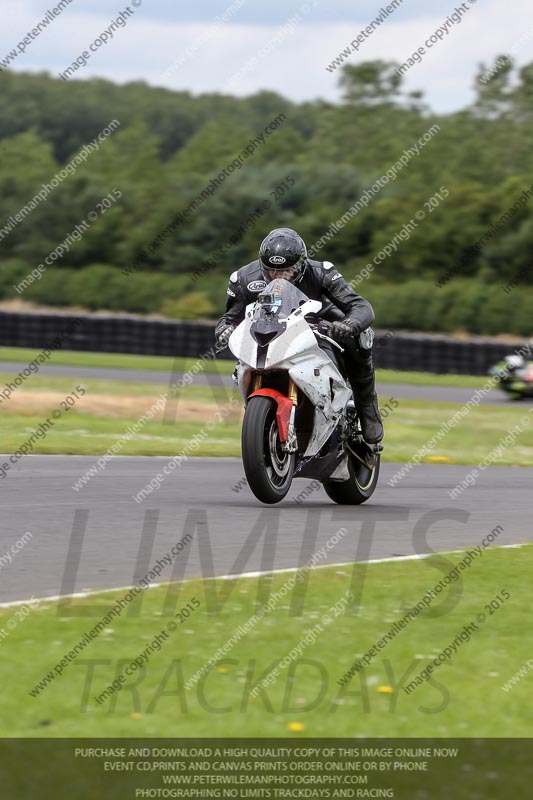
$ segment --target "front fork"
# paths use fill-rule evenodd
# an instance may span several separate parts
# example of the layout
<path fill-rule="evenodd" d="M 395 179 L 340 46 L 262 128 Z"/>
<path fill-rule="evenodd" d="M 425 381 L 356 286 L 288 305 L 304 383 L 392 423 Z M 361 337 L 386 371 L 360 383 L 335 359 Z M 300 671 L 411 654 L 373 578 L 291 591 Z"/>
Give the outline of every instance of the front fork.
<path fill-rule="evenodd" d="M 286 441 L 281 444 L 282 450 L 289 453 L 293 453 L 297 451 L 297 439 L 294 422 L 296 409 L 298 402 L 298 387 L 289 375 L 288 396 L 293 405 L 291 410 L 288 427 L 288 436 Z M 252 385 L 252 392 L 256 392 L 262 388 L 262 375 L 258 373 L 254 377 Z"/>
<path fill-rule="evenodd" d="M 288 430 L 288 437 L 286 442 L 281 446 L 286 452 L 293 453 L 297 451 L 297 439 L 294 422 L 296 409 L 298 402 L 298 388 L 292 378 L 289 376 L 288 396 L 292 401 L 293 404 L 290 416 Z"/>

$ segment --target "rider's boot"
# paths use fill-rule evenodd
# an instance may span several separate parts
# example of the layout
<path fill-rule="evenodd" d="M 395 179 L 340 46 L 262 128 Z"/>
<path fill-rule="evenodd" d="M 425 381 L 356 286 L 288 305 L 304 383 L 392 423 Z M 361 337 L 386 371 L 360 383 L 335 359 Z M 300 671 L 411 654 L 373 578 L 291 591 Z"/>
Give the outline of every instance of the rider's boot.
<path fill-rule="evenodd" d="M 364 440 L 369 444 L 374 444 L 379 443 L 383 439 L 384 433 L 381 415 L 378 406 L 378 401 L 375 389 L 375 383 L 374 374 L 370 378 L 358 379 L 352 383 L 356 398 L 356 403 L 362 430 Z"/>
<path fill-rule="evenodd" d="M 351 386 L 355 396 L 355 400 L 361 425 L 364 440 L 369 444 L 378 444 L 383 438 L 384 432 L 375 389 L 375 375 L 372 362 L 371 353 L 353 353 L 351 359 L 345 359 L 346 368 Z"/>

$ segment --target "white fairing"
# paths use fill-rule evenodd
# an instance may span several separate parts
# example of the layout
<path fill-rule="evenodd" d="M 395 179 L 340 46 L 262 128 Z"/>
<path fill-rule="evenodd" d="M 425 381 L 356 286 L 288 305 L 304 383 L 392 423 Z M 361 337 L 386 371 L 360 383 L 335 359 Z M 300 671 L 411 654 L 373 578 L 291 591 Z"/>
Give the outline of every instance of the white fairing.
<path fill-rule="evenodd" d="M 320 348 L 314 333 L 305 318 L 306 314 L 318 312 L 322 306 L 321 301 L 307 300 L 299 309 L 280 321 L 286 323 L 286 330 L 269 344 L 260 371 L 272 369 L 286 370 L 295 383 L 310 400 L 315 409 L 314 428 L 304 456 L 308 457 L 316 455 L 328 439 L 344 412 L 346 405 L 353 394 L 337 367 L 325 351 Z M 236 371 L 237 382 L 244 400 L 248 397 L 251 374 L 257 369 L 258 346 L 250 332 L 255 302 L 247 306 L 244 321 L 238 326 L 229 339 L 229 348 L 239 361 Z"/>

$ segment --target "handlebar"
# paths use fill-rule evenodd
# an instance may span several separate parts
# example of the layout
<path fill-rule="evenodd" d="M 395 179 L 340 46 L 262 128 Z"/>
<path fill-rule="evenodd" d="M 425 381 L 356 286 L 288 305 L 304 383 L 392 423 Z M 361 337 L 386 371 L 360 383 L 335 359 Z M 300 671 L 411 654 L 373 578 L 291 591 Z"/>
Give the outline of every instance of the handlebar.
<path fill-rule="evenodd" d="M 332 324 L 325 320 L 320 320 L 318 324 L 316 324 L 309 322 L 310 327 L 317 336 L 327 341 L 335 347 L 341 352 L 344 352 L 344 348 L 334 339 L 328 334 L 331 332 Z"/>

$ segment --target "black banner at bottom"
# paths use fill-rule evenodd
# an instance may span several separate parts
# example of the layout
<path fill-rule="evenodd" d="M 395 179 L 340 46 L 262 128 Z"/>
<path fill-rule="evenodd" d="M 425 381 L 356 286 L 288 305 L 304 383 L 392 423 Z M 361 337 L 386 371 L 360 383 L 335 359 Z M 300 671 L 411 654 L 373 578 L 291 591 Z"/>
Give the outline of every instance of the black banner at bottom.
<path fill-rule="evenodd" d="M 498 800 L 529 796 L 533 782 L 532 739 L 315 739 L 303 738 L 283 739 L 0 739 L 0 776 L 1 796 L 13 800 L 69 800 L 134 800 L 138 798 L 270 798 L 387 798 L 433 800 Z"/>

